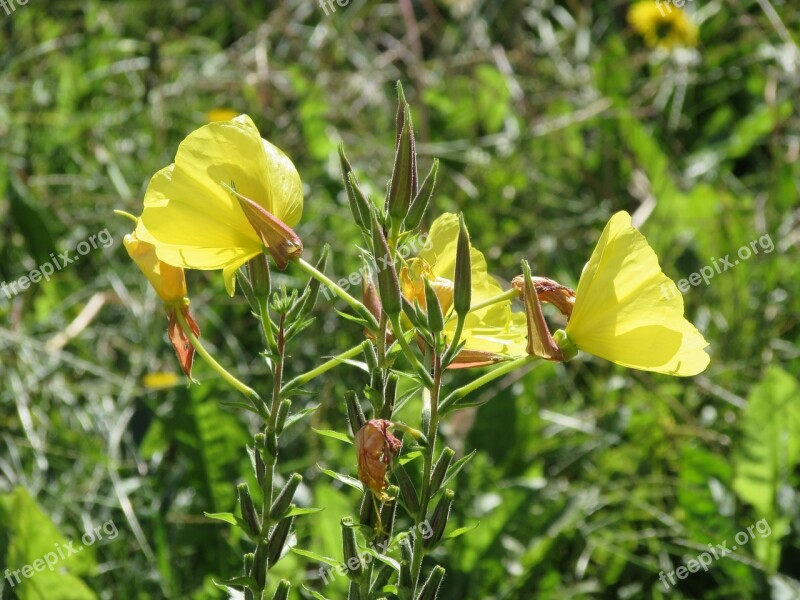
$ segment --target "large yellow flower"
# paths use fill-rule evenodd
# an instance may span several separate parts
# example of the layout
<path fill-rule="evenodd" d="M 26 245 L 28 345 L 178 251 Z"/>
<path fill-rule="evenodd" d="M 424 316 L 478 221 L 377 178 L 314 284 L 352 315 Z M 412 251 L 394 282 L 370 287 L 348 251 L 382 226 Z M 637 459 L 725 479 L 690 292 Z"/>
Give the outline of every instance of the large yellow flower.
<path fill-rule="evenodd" d="M 233 295 L 236 270 L 247 261 L 262 252 L 262 244 L 267 246 L 282 269 L 286 261 L 301 250 L 302 246 L 290 228 L 300 220 L 303 206 L 303 194 L 299 176 L 292 162 L 281 150 L 262 138 L 249 116 L 242 115 L 232 120 L 208 124 L 193 132 L 180 144 L 174 163 L 154 175 L 147 189 L 141 221 L 136 230 L 137 238 L 154 245 L 159 259 L 169 264 L 191 269 L 210 270 L 222 269 L 227 291 Z"/>
<path fill-rule="evenodd" d="M 669 0 L 643 0 L 630 7 L 628 14 L 628 21 L 635 31 L 643 37 L 646 44 L 652 47 L 658 46 L 667 48 L 680 47 L 693 47 L 697 45 L 698 37 L 698 28 L 684 11 Z"/>
<path fill-rule="evenodd" d="M 684 318 L 683 298 L 674 282 L 662 272 L 656 255 L 642 234 L 632 226 L 630 214 L 623 211 L 615 214 L 607 224 L 589 261 L 581 274 L 573 308 L 566 330 L 567 337 L 577 348 L 626 367 L 680 376 L 690 376 L 702 372 L 709 363 L 709 356 L 704 350 L 708 343 L 693 325 Z"/>
<path fill-rule="evenodd" d="M 403 295 L 412 303 L 416 299 L 422 307 L 426 306 L 423 278 L 430 280 L 445 314 L 452 307 L 459 222 L 457 214 L 443 213 L 432 225 L 425 245 L 416 258 L 409 261 L 400 274 Z M 466 319 L 461 339 L 466 345 L 452 366 L 477 366 L 512 356 L 524 356 L 526 347 L 526 321 L 524 313 L 512 313 L 510 299 L 469 313 Z M 472 306 L 504 293 L 496 280 L 488 274 L 486 261 L 482 253 L 470 246 L 472 278 Z M 451 341 L 455 333 L 456 319 L 454 315 L 445 323 L 444 335 L 447 342 Z"/>

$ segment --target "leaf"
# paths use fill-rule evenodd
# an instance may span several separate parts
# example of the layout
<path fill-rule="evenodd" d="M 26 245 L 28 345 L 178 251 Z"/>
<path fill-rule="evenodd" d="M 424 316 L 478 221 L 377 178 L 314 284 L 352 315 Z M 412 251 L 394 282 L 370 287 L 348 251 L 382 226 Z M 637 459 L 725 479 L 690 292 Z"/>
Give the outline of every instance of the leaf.
<path fill-rule="evenodd" d="M 478 522 L 473 525 L 461 527 L 454 530 L 449 533 L 444 535 L 444 539 L 453 539 L 465 534 L 477 528 L 481 524 Z"/>
<path fill-rule="evenodd" d="M 369 555 L 373 557 L 380 562 L 387 565 L 391 567 L 394 571 L 399 573 L 400 569 L 400 563 L 396 560 L 388 556 L 377 551 L 374 548 L 368 547 L 363 549 L 364 553 Z"/>
<path fill-rule="evenodd" d="M 235 515 L 229 512 L 212 513 L 204 512 L 203 514 L 208 518 L 223 521 L 232 525 L 238 525 L 237 519 Z"/>
<path fill-rule="evenodd" d="M 311 429 L 316 433 L 320 435 L 338 440 L 352 445 L 353 442 L 346 434 L 332 430 L 320 430 L 312 427 Z"/>
<path fill-rule="evenodd" d="M 317 466 L 321 472 L 363 493 L 363 484 L 357 479 L 353 477 L 335 472 L 324 468 L 317 464 Z"/>
<path fill-rule="evenodd" d="M 309 414 L 315 411 L 320 405 L 318 404 L 301 410 L 287 417 L 286 421 L 284 425 L 284 431 L 291 425 L 299 421 L 304 417 Z"/>
<path fill-rule="evenodd" d="M 337 567 L 342 563 L 335 559 L 321 555 L 315 552 L 309 550 L 305 550 L 295 547 L 290 550 L 294 553 L 309 559 L 326 564 L 330 566 Z"/>
<path fill-rule="evenodd" d="M 408 453 L 404 455 L 399 458 L 399 464 L 404 465 L 415 460 L 423 455 L 420 451 L 416 450 Z"/>
<path fill-rule="evenodd" d="M 312 595 L 316 600 L 329 600 L 328 598 L 319 593 L 308 588 L 304 585 L 300 586 L 308 593 Z"/>
<path fill-rule="evenodd" d="M 282 518 L 312 514 L 320 512 L 326 509 L 324 508 L 315 508 L 311 507 L 307 508 L 296 507 L 292 507 Z"/>

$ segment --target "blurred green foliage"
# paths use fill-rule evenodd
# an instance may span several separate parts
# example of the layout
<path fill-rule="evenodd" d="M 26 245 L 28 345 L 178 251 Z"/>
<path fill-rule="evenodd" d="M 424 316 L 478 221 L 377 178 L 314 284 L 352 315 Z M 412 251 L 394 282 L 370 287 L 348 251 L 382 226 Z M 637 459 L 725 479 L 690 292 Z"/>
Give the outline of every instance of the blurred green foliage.
<path fill-rule="evenodd" d="M 326 14 L 313 0 L 193 2 L 182 0 L 116 2 L 31 0 L 0 16 L 0 280 L 10 282 L 107 227 L 115 241 L 16 295 L 0 296 L 0 572 L 29 564 L 53 546 L 112 519 L 120 535 L 60 564 L 60 575 L 40 573 L 12 588 L 1 579 L 2 598 L 218 598 L 213 582 L 236 574 L 248 543 L 202 513 L 234 510 L 236 481 L 250 471 L 244 450 L 256 428 L 249 415 L 220 405 L 233 395 L 198 361 L 199 387 L 152 390 L 141 383 L 144 374 L 177 370 L 160 305 L 121 247 L 130 224 L 112 215 L 114 207 L 138 213 L 149 176 L 172 160 L 179 142 L 216 107 L 249 113 L 266 136 L 292 156 L 306 185 L 306 211 L 298 229 L 311 259 L 331 243 L 330 273 L 343 276 L 359 266 L 335 150 L 341 139 L 364 187 L 381 199 L 392 164 L 394 81 L 401 80 L 412 104 L 423 173 L 435 156 L 441 160 L 439 193 L 427 221 L 446 210 L 464 211 L 474 245 L 484 251 L 496 276 L 509 281 L 525 256 L 537 273 L 574 285 L 608 215 L 628 209 L 658 253 L 665 272 L 677 281 L 767 235 L 774 244 L 685 293 L 686 312 L 710 340 L 711 367 L 689 382 L 623 370 L 588 357 L 510 375 L 478 398 L 485 405 L 456 413 L 443 430 L 450 446 L 476 455 L 459 476 L 453 527 L 479 524 L 436 558 L 447 570 L 444 598 L 800 598 L 799 426 L 800 318 L 800 119 L 798 115 L 800 8 L 787 0 L 699 0 L 686 4 L 700 28 L 701 45 L 669 54 L 647 48 L 625 23 L 628 2 L 445 0 L 352 1 Z M 325 511 L 297 519 L 297 546 L 340 558 L 340 518 L 357 512 L 357 493 L 321 474 L 316 464 L 356 474 L 351 447 L 309 431 L 307 422 L 288 431 L 279 468 L 305 474 L 300 497 Z M 218 273 L 189 274 L 194 313 L 218 358 L 254 387 L 267 386 L 257 329 L 242 296 L 228 299 Z M 321 302 L 312 329 L 291 348 L 290 375 L 357 342 L 361 332 Z M 310 386 L 317 409 L 309 421 L 317 429 L 346 430 L 343 391 L 367 383 L 359 369 L 346 366 Z M 771 530 L 666 591 L 658 577 L 763 520 Z M 345 592 L 343 577 L 322 587 L 317 564 L 292 553 L 276 565 L 276 575 L 339 599 Z M 301 275 L 290 269 L 274 278 L 292 287 Z"/>

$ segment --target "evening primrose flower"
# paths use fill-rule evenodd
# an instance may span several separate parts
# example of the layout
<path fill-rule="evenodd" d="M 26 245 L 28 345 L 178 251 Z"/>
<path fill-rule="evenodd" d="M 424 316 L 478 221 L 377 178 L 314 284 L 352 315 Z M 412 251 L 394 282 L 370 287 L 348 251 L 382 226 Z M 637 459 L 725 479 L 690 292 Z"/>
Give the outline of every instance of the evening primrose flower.
<path fill-rule="evenodd" d="M 422 309 L 426 309 L 424 278 L 429 281 L 440 303 L 443 314 L 447 315 L 453 304 L 454 283 L 459 220 L 456 214 L 444 213 L 432 224 L 426 244 L 415 258 L 410 260 L 400 273 L 401 292 L 412 305 L 416 299 Z M 468 313 L 460 340 L 466 343 L 450 368 L 454 368 L 485 365 L 513 356 L 525 355 L 526 322 L 524 313 L 512 313 L 510 299 Z M 488 274 L 486 260 L 481 252 L 470 246 L 472 277 L 472 305 L 477 306 L 484 301 L 502 294 L 503 290 L 495 279 Z M 443 333 L 447 342 L 453 341 L 457 320 L 452 316 L 446 321 Z"/>
<path fill-rule="evenodd" d="M 549 338 L 539 304 L 540 294 L 524 293 L 532 335 L 540 337 L 532 345 L 535 354 L 555 360 L 569 359 L 580 349 L 625 367 L 679 376 L 693 376 L 705 370 L 710 359 L 704 349 L 708 344 L 701 334 L 684 316 L 683 299 L 674 282 L 662 272 L 656 255 L 642 234 L 632 226 L 630 214 L 623 211 L 615 214 L 607 224 L 590 259 L 581 275 L 566 329 L 557 331 L 554 338 Z"/>
<path fill-rule="evenodd" d="M 156 173 L 150 182 L 144 200 L 144 210 L 136 232 L 138 239 L 154 245 L 159 259 L 165 263 L 184 268 L 204 270 L 222 269 L 226 288 L 231 296 L 234 292 L 236 270 L 266 247 L 281 269 L 302 251 L 302 243 L 291 228 L 300 220 L 303 207 L 303 193 L 299 176 L 292 162 L 281 150 L 262 138 L 249 116 L 241 115 L 231 120 L 210 123 L 193 132 L 180 144 L 174 163 Z"/>
<path fill-rule="evenodd" d="M 135 232 L 123 237 L 123 244 L 130 257 L 144 274 L 163 302 L 168 315 L 168 336 L 184 372 L 190 379 L 195 350 L 179 323 L 177 312 L 181 314 L 196 337 L 200 336 L 199 328 L 189 311 L 189 304 L 184 269 L 165 263 L 158 259 L 155 248 L 152 244 L 139 240 Z"/>
<path fill-rule="evenodd" d="M 660 0 L 643 0 L 635 4 L 629 9 L 627 17 L 629 23 L 635 31 L 641 35 L 648 46 L 669 48 L 678 47 L 693 47 L 697 45 L 698 39 L 698 28 L 692 21 L 685 11 L 668 1 Z"/>

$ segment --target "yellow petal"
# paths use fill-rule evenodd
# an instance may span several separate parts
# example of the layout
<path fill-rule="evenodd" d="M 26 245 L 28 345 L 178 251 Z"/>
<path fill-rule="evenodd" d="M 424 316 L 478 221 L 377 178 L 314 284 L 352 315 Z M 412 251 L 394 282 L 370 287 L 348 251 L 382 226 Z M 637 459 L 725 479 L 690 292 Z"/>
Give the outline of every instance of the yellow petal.
<path fill-rule="evenodd" d="M 642 235 L 631 224 L 631 216 L 625 212 L 618 212 L 610 220 L 580 278 L 574 308 L 566 332 L 579 349 L 627 367 L 681 376 L 691 376 L 703 371 L 709 363 L 709 355 L 703 350 L 708 344 L 695 327 L 684 318 L 683 297 L 672 280 L 662 272 L 655 253 Z"/>
<path fill-rule="evenodd" d="M 164 303 L 172 303 L 183 299 L 187 294 L 185 275 L 182 268 L 172 266 L 163 262 L 158 259 L 153 245 L 138 239 L 135 233 L 126 235 L 123 239 L 123 244 L 131 258 L 145 275 Z"/>

